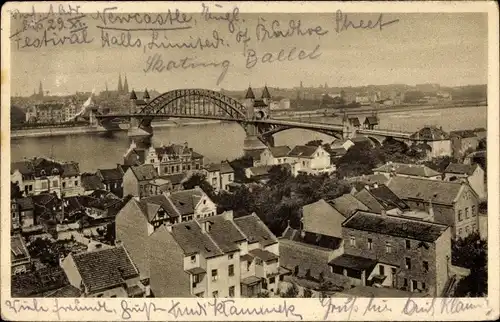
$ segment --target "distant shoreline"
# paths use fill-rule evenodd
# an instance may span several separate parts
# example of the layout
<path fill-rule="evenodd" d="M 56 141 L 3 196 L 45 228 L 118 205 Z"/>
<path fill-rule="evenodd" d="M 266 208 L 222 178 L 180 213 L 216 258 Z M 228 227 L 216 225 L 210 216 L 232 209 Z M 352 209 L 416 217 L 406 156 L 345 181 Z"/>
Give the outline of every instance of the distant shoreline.
<path fill-rule="evenodd" d="M 40 137 L 50 137 L 67 135 L 72 134 L 83 134 L 104 133 L 109 132 L 104 127 L 79 126 L 75 127 L 43 128 L 15 130 L 11 131 L 11 139 L 16 139 Z M 465 106 L 463 105 L 449 105 L 445 106 L 435 105 L 423 105 L 421 106 L 409 106 L 387 107 L 378 108 L 368 107 L 345 109 L 346 114 L 350 116 L 356 116 L 369 115 L 375 112 L 384 114 L 391 113 L 411 112 L 418 111 L 434 110 L 454 108 L 470 108 L 485 107 L 486 105 Z M 161 121 L 152 123 L 152 128 L 175 127 L 198 125 L 219 124 L 223 121 L 215 120 L 186 120 L 178 119 L 174 120 Z M 303 117 L 331 117 L 333 116 L 324 114 L 324 108 L 312 111 L 282 111 L 290 115 L 278 115 L 273 117 L 277 119 L 299 119 Z M 342 112 L 336 111 L 334 117 L 340 117 Z M 126 131 L 127 128 L 114 130 L 117 131 Z"/>

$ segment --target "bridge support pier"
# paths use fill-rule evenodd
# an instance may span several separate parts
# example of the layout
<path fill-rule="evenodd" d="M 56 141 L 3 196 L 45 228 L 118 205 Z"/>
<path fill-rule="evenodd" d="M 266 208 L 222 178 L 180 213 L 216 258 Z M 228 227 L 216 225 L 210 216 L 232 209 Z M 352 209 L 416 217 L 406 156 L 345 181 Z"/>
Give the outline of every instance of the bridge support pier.
<path fill-rule="evenodd" d="M 141 119 L 133 117 L 130 120 L 130 126 L 128 132 L 128 136 L 131 142 L 134 142 L 137 148 L 142 149 L 148 149 L 151 147 L 152 143 L 153 129 L 151 125 L 152 119 L 147 119 L 141 118 Z"/>
<path fill-rule="evenodd" d="M 259 137 L 258 132 L 257 126 L 253 124 L 247 124 L 245 127 L 246 137 L 244 141 L 244 145 L 243 150 L 245 156 L 250 156 L 254 157 L 268 147 L 263 143 Z"/>

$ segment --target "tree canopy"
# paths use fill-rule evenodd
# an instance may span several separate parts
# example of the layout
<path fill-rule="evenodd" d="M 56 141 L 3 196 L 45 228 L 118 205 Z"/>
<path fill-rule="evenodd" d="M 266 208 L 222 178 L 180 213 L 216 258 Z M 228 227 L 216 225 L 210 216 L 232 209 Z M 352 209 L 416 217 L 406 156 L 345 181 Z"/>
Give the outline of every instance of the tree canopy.
<path fill-rule="evenodd" d="M 475 233 L 467 237 L 452 241 L 452 264 L 458 266 L 467 268 L 471 271 L 470 275 L 459 281 L 455 290 L 455 297 L 477 297 L 486 296 L 487 292 L 488 279 L 487 268 L 488 264 L 487 259 L 487 241 L 481 239 L 479 234 Z"/>

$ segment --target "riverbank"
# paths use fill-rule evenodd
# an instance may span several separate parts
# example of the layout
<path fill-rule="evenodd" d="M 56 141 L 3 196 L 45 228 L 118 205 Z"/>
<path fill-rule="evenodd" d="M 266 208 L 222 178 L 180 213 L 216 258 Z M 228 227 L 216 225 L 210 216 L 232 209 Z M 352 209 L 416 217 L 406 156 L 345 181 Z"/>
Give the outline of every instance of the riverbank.
<path fill-rule="evenodd" d="M 11 139 L 15 139 L 41 137 L 48 137 L 61 136 L 73 134 L 92 134 L 107 133 L 110 131 L 101 126 L 78 126 L 75 127 L 40 128 L 16 130 L 11 131 Z M 222 121 L 214 120 L 187 120 L 180 119 L 176 120 L 160 121 L 152 124 L 152 128 L 179 127 L 197 125 L 218 124 Z M 128 130 L 127 124 L 123 128 L 118 128 L 111 132 L 124 131 Z"/>

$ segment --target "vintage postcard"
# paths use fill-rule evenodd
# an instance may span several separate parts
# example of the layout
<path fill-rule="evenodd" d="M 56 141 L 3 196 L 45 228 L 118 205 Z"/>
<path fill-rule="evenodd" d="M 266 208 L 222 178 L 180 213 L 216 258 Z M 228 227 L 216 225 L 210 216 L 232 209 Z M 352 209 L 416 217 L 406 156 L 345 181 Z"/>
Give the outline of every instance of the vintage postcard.
<path fill-rule="evenodd" d="M 499 318 L 499 194 L 498 9 L 494 2 L 363 2 L 9 2 L 2 7 L 1 212 L 1 319 L 16 321 L 118 321 L 190 321 L 449 320 L 495 320 Z"/>

